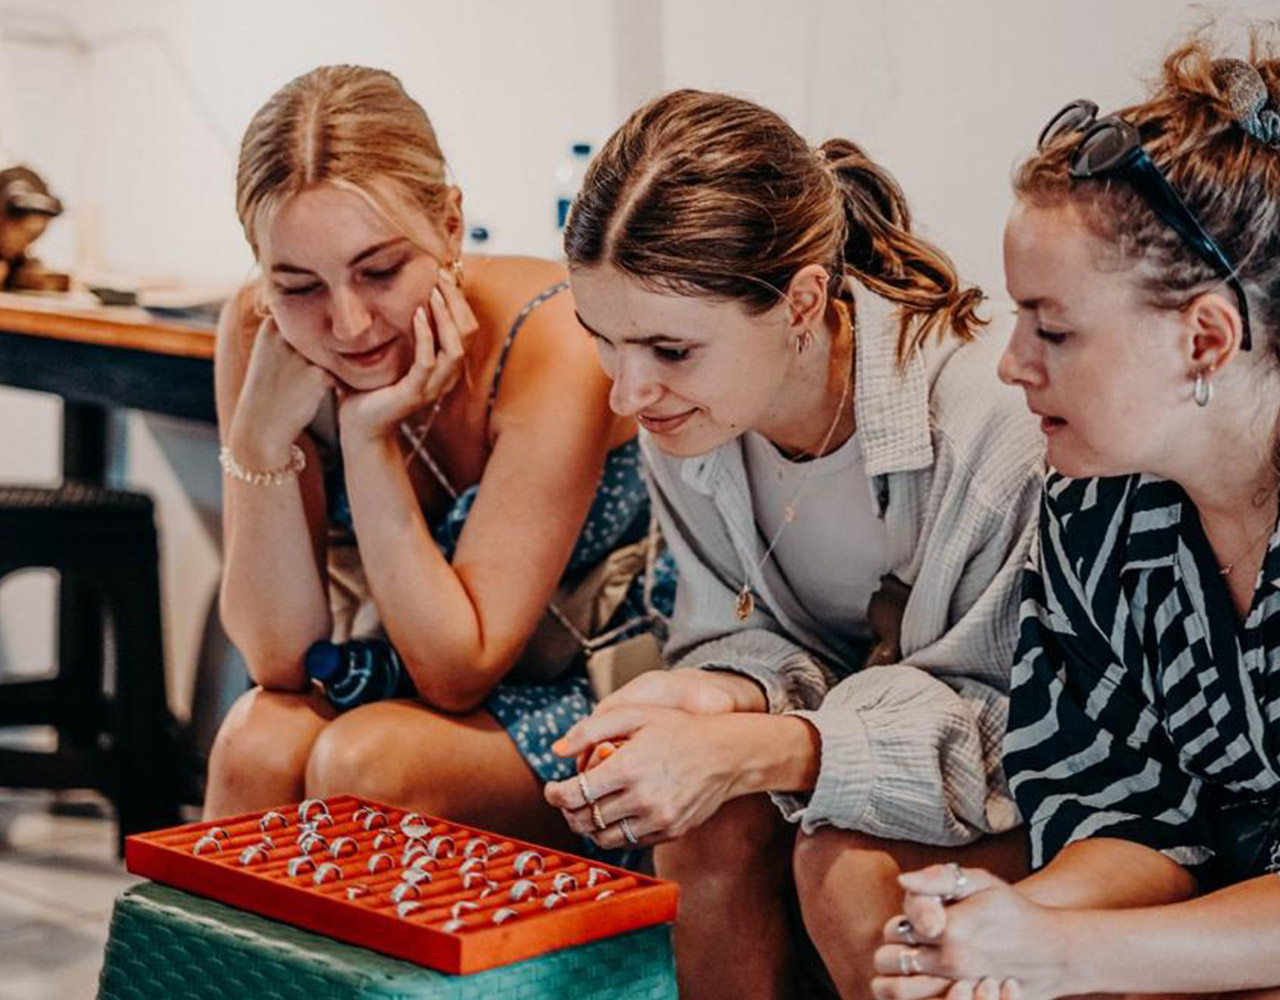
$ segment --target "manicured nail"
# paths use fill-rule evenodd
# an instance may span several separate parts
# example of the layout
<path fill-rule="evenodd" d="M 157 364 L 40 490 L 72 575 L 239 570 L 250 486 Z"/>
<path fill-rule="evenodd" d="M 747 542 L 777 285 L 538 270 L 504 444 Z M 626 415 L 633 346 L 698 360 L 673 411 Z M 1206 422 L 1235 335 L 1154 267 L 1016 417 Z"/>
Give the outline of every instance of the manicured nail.
<path fill-rule="evenodd" d="M 443 305 L 443 297 L 438 287 L 434 287 L 432 290 L 431 297 L 433 302 L 439 305 Z"/>
<path fill-rule="evenodd" d="M 418 306 L 415 311 L 414 316 L 414 321 L 421 324 L 426 324 L 426 311 L 424 307 Z"/>

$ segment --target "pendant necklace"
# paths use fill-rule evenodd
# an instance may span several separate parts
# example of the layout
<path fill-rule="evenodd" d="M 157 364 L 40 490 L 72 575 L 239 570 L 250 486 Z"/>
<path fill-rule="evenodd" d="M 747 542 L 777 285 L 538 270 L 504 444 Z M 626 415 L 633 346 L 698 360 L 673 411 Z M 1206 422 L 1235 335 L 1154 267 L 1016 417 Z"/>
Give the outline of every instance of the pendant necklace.
<path fill-rule="evenodd" d="M 1276 526 L 1274 521 L 1268 521 L 1263 530 L 1252 539 L 1244 550 L 1240 552 L 1234 560 L 1221 568 L 1219 573 L 1223 578 L 1228 577 L 1239 564 L 1252 553 L 1259 542 L 1274 533 Z M 1255 497 L 1254 507 L 1261 507 L 1271 495 L 1277 491 L 1275 486 L 1263 494 L 1260 501 Z"/>
<path fill-rule="evenodd" d="M 783 518 L 751 574 L 744 579 L 735 599 L 735 614 L 740 621 L 746 621 L 755 610 L 755 598 L 751 588 L 750 577 L 760 575 L 786 528 L 798 518 L 797 504 L 812 475 L 814 466 L 812 461 L 806 468 L 796 488 L 783 508 Z M 852 385 L 852 363 L 849 374 L 844 382 L 834 418 L 816 452 L 811 454 L 814 459 L 820 457 L 825 453 L 838 427 L 848 401 Z M 842 331 L 847 328 L 852 334 L 852 322 L 848 307 L 841 300 L 832 300 L 841 317 Z"/>

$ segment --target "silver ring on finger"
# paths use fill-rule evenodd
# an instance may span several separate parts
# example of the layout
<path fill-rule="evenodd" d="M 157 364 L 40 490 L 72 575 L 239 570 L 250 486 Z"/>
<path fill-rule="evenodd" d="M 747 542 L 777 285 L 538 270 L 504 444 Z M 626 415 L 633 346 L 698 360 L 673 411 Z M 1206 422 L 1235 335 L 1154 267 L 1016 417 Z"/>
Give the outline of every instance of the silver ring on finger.
<path fill-rule="evenodd" d="M 623 817 L 619 822 L 620 829 L 625 839 L 628 844 L 634 846 L 638 845 L 638 839 L 631 830 L 627 817 Z"/>
<path fill-rule="evenodd" d="M 603 832 L 607 827 L 603 817 L 602 811 L 598 803 L 591 804 L 591 812 L 594 825 L 597 832 Z"/>
<path fill-rule="evenodd" d="M 895 932 L 902 941 L 908 945 L 914 946 L 919 944 L 919 940 L 916 935 L 914 926 L 909 918 L 902 916 L 897 921 L 894 926 Z"/>
<path fill-rule="evenodd" d="M 900 975 L 905 976 L 918 975 L 923 973 L 923 969 L 920 963 L 920 954 L 918 950 L 913 948 L 905 948 L 898 954 L 898 967 Z"/>
<path fill-rule="evenodd" d="M 596 801 L 596 797 L 591 790 L 584 772 L 578 772 L 577 777 L 578 785 L 585 801 L 589 805 L 594 805 Z"/>
<path fill-rule="evenodd" d="M 953 878 L 953 885 L 950 891 L 943 896 L 944 901 L 951 902 L 961 899 L 969 884 L 969 878 L 960 865 L 951 861 L 947 866 Z"/>

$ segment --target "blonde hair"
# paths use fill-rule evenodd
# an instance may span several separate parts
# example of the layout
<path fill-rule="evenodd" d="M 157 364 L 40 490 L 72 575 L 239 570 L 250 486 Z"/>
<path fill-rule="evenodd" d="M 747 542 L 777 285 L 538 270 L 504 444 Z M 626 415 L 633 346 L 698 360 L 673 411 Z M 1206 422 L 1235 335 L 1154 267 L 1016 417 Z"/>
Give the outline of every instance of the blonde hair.
<path fill-rule="evenodd" d="M 1234 267 L 1247 295 L 1254 343 L 1266 343 L 1272 358 L 1280 358 L 1280 150 L 1247 133 L 1231 103 L 1231 63 L 1217 58 L 1206 28 L 1175 49 L 1166 60 L 1149 100 L 1117 112 L 1138 131 L 1145 149 Z M 1131 267 L 1149 302 L 1158 308 L 1179 309 L 1223 280 L 1149 206 L 1131 185 L 1109 179 L 1075 180 L 1068 173 L 1080 137 L 1068 133 L 1028 158 L 1015 172 L 1014 190 L 1023 203 L 1044 209 L 1071 204 L 1088 230 L 1102 241 L 1121 266 Z M 1280 112 L 1280 62 L 1275 24 L 1253 27 L 1248 61 L 1269 90 L 1271 107 Z"/>
<path fill-rule="evenodd" d="M 446 178 L 446 164 L 432 126 L 422 107 L 407 95 L 399 80 L 389 72 L 358 66 L 323 66 L 297 77 L 276 92 L 253 117 L 242 140 L 237 170 L 236 209 L 249 244 L 257 257 L 262 221 L 289 197 L 311 186 L 325 183 L 357 192 L 400 229 L 407 229 L 373 182 L 390 182 L 409 204 L 420 208 L 432 219 L 441 217 L 450 188 Z"/>
<path fill-rule="evenodd" d="M 593 161 L 567 222 L 564 247 L 570 268 L 606 263 L 653 286 L 738 301 L 756 314 L 775 306 L 799 269 L 816 262 L 832 275 L 832 296 L 849 298 L 842 277 L 849 276 L 902 307 L 897 359 L 903 365 L 933 331 L 970 340 L 983 322 L 974 312 L 984 296 L 978 288 L 962 286 L 947 255 L 913 234 L 906 200 L 893 178 L 850 140 L 832 139 L 822 145 L 819 156 L 779 115 L 751 102 L 722 94 L 679 89 L 641 107 L 616 131 Z"/>

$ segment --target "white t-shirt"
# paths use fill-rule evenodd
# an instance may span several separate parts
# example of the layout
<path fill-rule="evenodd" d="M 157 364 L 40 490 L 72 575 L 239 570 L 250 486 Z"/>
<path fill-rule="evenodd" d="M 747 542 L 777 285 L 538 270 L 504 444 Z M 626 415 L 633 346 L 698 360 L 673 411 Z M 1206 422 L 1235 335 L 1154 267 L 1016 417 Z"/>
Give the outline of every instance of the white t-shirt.
<path fill-rule="evenodd" d="M 879 588 L 881 577 L 889 571 L 888 536 L 884 521 L 877 515 L 857 433 L 829 455 L 806 461 L 789 461 L 765 436 L 749 431 L 744 438 L 744 455 L 756 522 L 766 546 L 778 535 L 777 543 L 770 557 L 819 627 L 849 639 L 868 637 L 867 608 L 871 596 Z M 787 504 L 794 503 L 796 519 L 778 532 L 785 522 Z"/>

